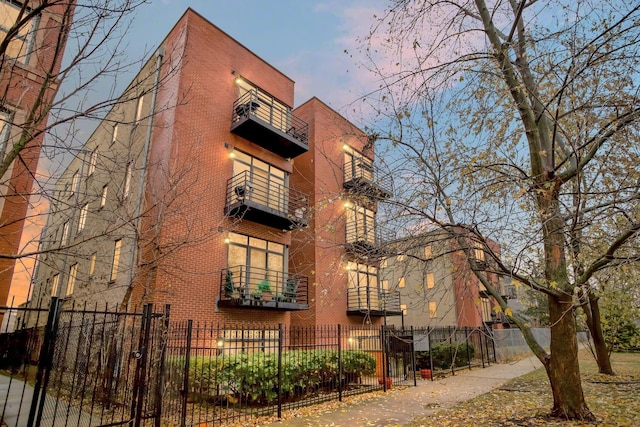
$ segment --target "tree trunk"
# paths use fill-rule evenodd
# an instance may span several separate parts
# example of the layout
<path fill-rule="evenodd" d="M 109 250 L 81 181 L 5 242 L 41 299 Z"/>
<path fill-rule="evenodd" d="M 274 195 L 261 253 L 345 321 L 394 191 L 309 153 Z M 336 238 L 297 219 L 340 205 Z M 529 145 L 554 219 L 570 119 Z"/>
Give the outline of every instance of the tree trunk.
<path fill-rule="evenodd" d="M 585 403 L 581 382 L 578 358 L 578 351 L 575 320 L 573 316 L 573 312 L 571 296 L 549 296 L 548 300 L 551 325 L 550 357 L 545 367 L 550 380 L 554 400 L 551 416 L 566 419 L 575 419 L 595 422 L 595 418 Z"/>
<path fill-rule="evenodd" d="M 615 375 L 611 364 L 609 348 L 607 346 L 603 331 L 601 322 L 599 321 L 600 317 L 598 298 L 588 291 L 588 303 L 583 306 L 584 311 L 589 311 L 587 318 L 587 323 L 593 342 L 595 350 L 595 354 L 598 367 L 599 373 L 609 375 Z"/>

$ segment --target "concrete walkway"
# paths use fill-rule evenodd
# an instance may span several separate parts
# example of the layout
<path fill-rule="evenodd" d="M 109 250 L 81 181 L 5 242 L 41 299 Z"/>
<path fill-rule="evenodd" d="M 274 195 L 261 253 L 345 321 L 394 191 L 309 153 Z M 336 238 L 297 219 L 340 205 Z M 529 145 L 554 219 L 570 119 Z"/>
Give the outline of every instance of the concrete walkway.
<path fill-rule="evenodd" d="M 0 375 L 0 414 L 1 420 L 7 427 L 26 427 L 34 391 L 33 387 L 19 380 L 2 375 Z M 92 420 L 91 416 L 85 412 L 68 404 L 63 400 L 58 400 L 52 397 L 47 396 L 44 406 L 43 413 L 39 427 L 58 426 L 88 426 L 97 425 L 99 422 Z M 4 407 L 4 414 L 1 413 Z"/>
<path fill-rule="evenodd" d="M 460 371 L 455 375 L 433 381 L 419 379 L 417 387 L 412 386 L 398 390 L 355 404 L 309 416 L 279 421 L 268 425 L 275 427 L 296 427 L 319 426 L 345 427 L 368 426 L 393 426 L 404 425 L 416 417 L 432 415 L 435 410 L 452 406 L 457 403 L 465 401 L 498 388 L 509 380 L 521 376 L 542 366 L 538 359 L 532 356 L 514 363 L 496 364 L 486 368 Z"/>

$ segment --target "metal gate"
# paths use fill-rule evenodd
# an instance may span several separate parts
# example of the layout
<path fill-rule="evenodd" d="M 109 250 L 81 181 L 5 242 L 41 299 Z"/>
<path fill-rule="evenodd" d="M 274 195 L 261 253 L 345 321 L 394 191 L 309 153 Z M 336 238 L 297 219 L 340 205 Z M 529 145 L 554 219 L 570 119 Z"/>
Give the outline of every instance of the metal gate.
<path fill-rule="evenodd" d="M 72 307 L 64 308 L 60 299 L 53 297 L 49 309 L 22 309 L 18 314 L 23 326 L 34 324 L 13 333 L 0 335 L 0 389 L 1 419 L 9 426 L 110 426 L 127 425 L 137 427 L 143 425 L 160 425 L 161 403 L 160 394 L 162 366 L 164 362 L 163 345 L 168 319 L 168 306 L 163 313 L 153 313 L 151 305 L 145 306 L 142 312 L 133 313 Z"/>

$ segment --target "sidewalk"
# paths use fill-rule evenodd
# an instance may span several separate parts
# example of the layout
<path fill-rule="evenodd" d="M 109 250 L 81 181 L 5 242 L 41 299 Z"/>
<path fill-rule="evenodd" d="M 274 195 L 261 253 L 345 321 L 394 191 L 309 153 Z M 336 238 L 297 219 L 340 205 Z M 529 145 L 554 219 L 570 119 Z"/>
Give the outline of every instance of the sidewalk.
<path fill-rule="evenodd" d="M 418 379 L 417 387 L 410 386 L 402 390 L 397 390 L 369 400 L 349 406 L 345 406 L 311 416 L 283 420 L 267 425 L 275 427 L 296 427 L 319 426 L 346 427 L 369 426 L 396 426 L 405 424 L 417 416 L 430 416 L 436 409 L 449 407 L 493 390 L 510 380 L 532 371 L 542 366 L 536 356 L 532 356 L 514 363 L 495 364 L 487 368 L 459 371 L 456 375 L 431 381 Z"/>

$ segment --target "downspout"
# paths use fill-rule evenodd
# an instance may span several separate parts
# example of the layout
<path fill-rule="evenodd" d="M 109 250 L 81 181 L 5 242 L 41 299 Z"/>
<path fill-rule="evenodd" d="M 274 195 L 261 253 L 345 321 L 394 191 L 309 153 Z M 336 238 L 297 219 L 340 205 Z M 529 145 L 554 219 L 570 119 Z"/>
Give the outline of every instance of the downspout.
<path fill-rule="evenodd" d="M 163 46 L 157 50 L 156 55 L 157 56 L 156 67 L 149 120 L 143 154 L 142 172 L 138 188 L 138 201 L 134 215 L 134 240 L 132 243 L 130 256 L 128 280 L 129 288 L 129 292 L 132 288 L 133 272 L 138 240 L 137 238 L 140 222 L 140 218 L 144 196 L 144 190 L 148 164 L 153 124 L 155 115 L 155 109 L 162 62 L 165 52 Z M 126 309 L 130 309 L 131 298 L 129 296 Z"/>

